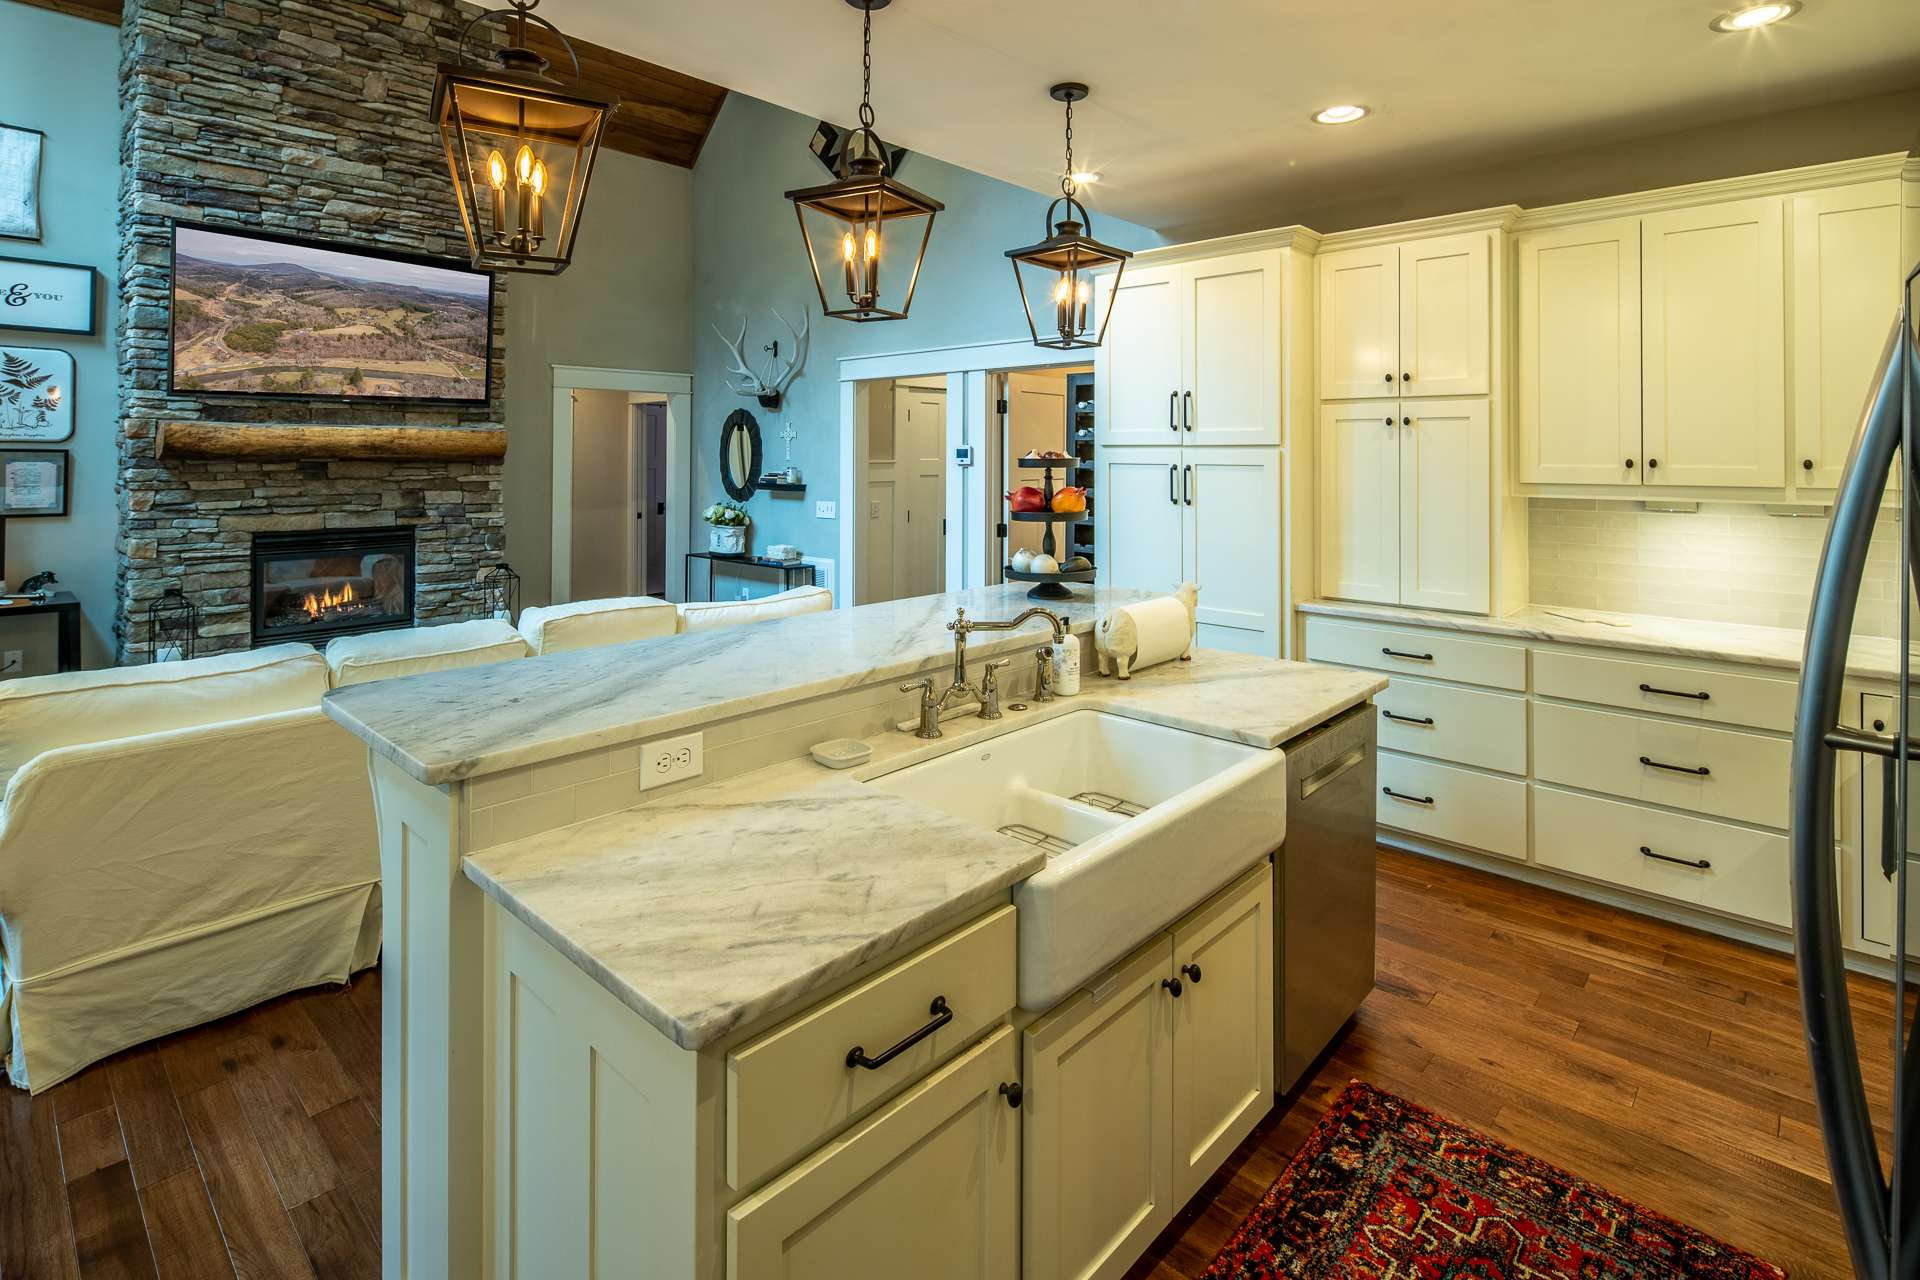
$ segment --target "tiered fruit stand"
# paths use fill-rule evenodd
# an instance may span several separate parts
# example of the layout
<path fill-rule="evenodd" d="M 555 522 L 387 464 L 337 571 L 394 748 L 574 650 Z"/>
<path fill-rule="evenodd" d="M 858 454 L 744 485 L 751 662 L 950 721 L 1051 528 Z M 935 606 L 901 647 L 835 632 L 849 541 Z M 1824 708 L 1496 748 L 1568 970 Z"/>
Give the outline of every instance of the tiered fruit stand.
<path fill-rule="evenodd" d="M 1069 525 L 1083 523 L 1091 519 L 1091 511 L 1057 512 L 1050 509 L 1055 495 L 1053 472 L 1071 467 L 1075 461 L 1071 458 L 1023 458 L 1015 460 L 1018 468 L 1043 470 L 1043 499 L 1048 509 L 1035 512 L 1008 512 L 1011 520 L 1047 524 L 1042 539 L 1042 553 L 1060 559 L 1060 550 L 1052 527 L 1057 524 Z M 1068 584 L 1093 583 L 1096 571 L 1093 566 L 1078 570 L 1062 570 L 1050 573 L 1017 570 L 1009 564 L 1002 570 L 1007 580 L 1034 584 L 1027 594 L 1035 600 L 1067 600 L 1075 598 Z"/>

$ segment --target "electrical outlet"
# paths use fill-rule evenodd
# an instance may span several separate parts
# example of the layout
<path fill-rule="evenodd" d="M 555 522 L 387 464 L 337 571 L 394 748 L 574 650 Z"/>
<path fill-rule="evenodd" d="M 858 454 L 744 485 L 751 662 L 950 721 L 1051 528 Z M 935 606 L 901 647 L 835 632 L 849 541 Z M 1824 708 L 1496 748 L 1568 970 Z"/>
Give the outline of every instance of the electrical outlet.
<path fill-rule="evenodd" d="M 837 503 L 832 500 L 821 500 L 815 502 L 815 515 L 817 519 L 832 520 L 837 518 Z"/>
<path fill-rule="evenodd" d="M 647 744 L 642 748 L 641 791 L 700 777 L 703 771 L 703 737 L 699 732 Z"/>
<path fill-rule="evenodd" d="M 8 650 L 0 654 L 0 676 L 19 676 L 22 672 L 24 661 L 24 655 L 22 650 Z"/>

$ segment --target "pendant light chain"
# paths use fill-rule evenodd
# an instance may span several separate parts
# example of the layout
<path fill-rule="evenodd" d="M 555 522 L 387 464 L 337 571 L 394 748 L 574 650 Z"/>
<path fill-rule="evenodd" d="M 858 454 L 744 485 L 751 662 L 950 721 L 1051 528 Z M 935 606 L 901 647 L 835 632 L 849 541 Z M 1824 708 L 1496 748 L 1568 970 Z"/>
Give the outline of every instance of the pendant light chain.
<path fill-rule="evenodd" d="M 867 7 L 863 12 L 863 92 L 859 115 L 863 127 L 871 130 L 875 118 L 870 102 L 872 64 L 871 55 L 871 25 L 872 9 Z"/>
<path fill-rule="evenodd" d="M 1076 185 L 1073 179 L 1074 168 L 1073 163 L 1073 129 L 1072 124 L 1073 102 L 1070 97 L 1065 103 L 1065 168 L 1062 179 L 1062 193 L 1070 199 L 1075 195 Z"/>

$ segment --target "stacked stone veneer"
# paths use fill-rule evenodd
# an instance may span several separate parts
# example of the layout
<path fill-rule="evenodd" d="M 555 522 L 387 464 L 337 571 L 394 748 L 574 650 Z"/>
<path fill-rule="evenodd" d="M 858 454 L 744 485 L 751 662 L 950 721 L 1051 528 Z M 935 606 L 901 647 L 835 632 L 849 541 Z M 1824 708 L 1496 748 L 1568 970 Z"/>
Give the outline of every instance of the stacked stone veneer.
<path fill-rule="evenodd" d="M 440 426 L 451 429 L 503 421 L 505 278 L 496 290 L 491 406 L 472 408 L 192 397 L 168 394 L 171 222 L 177 218 L 435 255 L 464 256 L 464 244 L 429 106 L 437 64 L 456 60 L 459 34 L 476 9 L 425 0 L 126 0 L 122 30 L 122 157 L 119 348 L 121 409 L 116 630 L 121 661 L 146 660 L 146 606 L 170 584 L 183 587 L 199 608 L 198 653 L 248 647 L 250 548 L 255 531 L 410 525 L 417 529 L 417 617 L 424 623 L 479 615 L 473 584 L 478 568 L 499 558 L 504 542 L 500 466 L 440 462 L 176 460 L 154 457 L 156 427 L 169 420 Z"/>

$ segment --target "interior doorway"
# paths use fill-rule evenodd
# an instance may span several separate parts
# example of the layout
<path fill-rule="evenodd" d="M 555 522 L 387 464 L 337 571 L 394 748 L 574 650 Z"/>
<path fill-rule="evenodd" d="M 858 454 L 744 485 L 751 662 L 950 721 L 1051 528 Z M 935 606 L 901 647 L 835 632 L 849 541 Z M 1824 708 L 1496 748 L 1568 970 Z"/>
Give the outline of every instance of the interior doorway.
<path fill-rule="evenodd" d="M 1095 523 L 1049 524 L 1008 521 L 1009 494 L 1023 486 L 1044 487 L 1044 472 L 1020 465 L 1023 458 L 1058 456 L 1060 465 L 1052 474 L 1055 491 L 1070 486 L 1088 489 L 1088 510 L 1092 509 L 1094 478 L 1094 415 L 1092 366 L 1081 364 L 991 374 L 1000 429 L 989 438 L 992 472 L 1003 482 L 988 496 L 993 515 L 985 524 L 990 540 L 987 558 L 990 584 L 1003 581 L 1005 567 L 1016 552 L 1043 553 L 1049 528 L 1055 539 L 1051 552 L 1061 564 L 1078 554 L 1095 563 Z"/>
<path fill-rule="evenodd" d="M 676 601 L 686 599 L 684 567 L 688 543 L 689 442 L 691 415 L 690 376 L 680 374 L 554 366 L 550 603 L 645 594 Z"/>
<path fill-rule="evenodd" d="M 947 377 L 877 379 L 862 385 L 865 470 L 858 509 L 852 513 L 861 525 L 855 549 L 856 602 L 862 604 L 939 593 L 947 588 L 946 534 L 948 397 Z"/>

